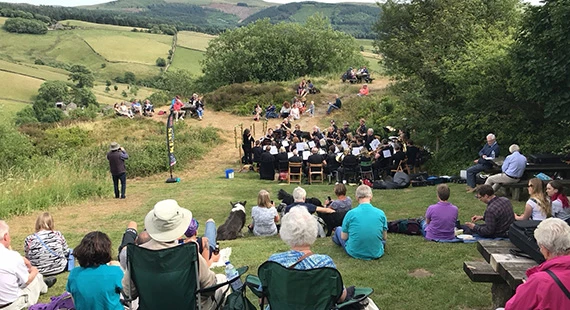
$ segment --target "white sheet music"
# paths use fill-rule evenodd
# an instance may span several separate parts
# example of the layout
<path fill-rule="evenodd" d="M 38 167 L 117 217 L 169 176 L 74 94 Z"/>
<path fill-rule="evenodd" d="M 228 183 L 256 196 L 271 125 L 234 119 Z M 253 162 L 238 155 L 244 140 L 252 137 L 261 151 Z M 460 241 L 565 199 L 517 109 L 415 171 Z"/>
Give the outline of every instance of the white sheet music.
<path fill-rule="evenodd" d="M 287 140 L 283 140 L 281 144 L 282 144 L 283 147 L 285 147 L 289 146 L 289 144 Z"/>
<path fill-rule="evenodd" d="M 299 153 L 300 152 L 304 150 L 304 146 L 305 144 L 301 142 L 297 143 L 296 144 L 296 149 Z"/>
<path fill-rule="evenodd" d="M 389 149 L 385 149 L 387 150 L 383 150 L 382 153 L 384 158 L 388 158 L 392 156 L 392 155 Z"/>
<path fill-rule="evenodd" d="M 309 141 L 308 144 L 309 147 L 311 148 L 315 147 L 315 142 L 313 141 Z"/>
<path fill-rule="evenodd" d="M 380 145 L 380 141 L 377 139 L 373 139 L 375 140 L 371 141 L 370 146 L 373 151 L 375 151 L 378 147 Z"/>
<path fill-rule="evenodd" d="M 271 146 L 270 153 L 270 154 L 275 155 L 279 154 L 278 153 L 278 150 L 276 146 Z"/>
<path fill-rule="evenodd" d="M 347 143 L 345 142 L 347 141 L 343 141 L 342 140 L 341 145 L 345 151 L 346 150 L 349 148 L 349 147 Z"/>
<path fill-rule="evenodd" d="M 290 158 L 294 155 L 293 152 L 289 152 L 287 153 L 288 157 L 289 158 Z"/>
<path fill-rule="evenodd" d="M 358 156 L 363 148 L 364 147 L 356 147 L 352 149 L 352 154 L 356 156 Z"/>
<path fill-rule="evenodd" d="M 335 145 L 335 151 L 334 152 L 335 154 L 340 153 L 340 149 Z"/>
<path fill-rule="evenodd" d="M 310 157 L 311 152 L 309 151 L 304 151 L 303 154 L 303 160 L 308 160 L 309 155 Z"/>

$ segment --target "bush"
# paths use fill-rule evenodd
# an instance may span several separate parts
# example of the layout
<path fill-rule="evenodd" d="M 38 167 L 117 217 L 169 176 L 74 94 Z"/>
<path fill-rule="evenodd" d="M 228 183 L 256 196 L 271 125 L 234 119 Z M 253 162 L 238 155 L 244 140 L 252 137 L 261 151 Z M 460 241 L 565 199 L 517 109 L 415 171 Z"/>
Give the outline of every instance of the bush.
<path fill-rule="evenodd" d="M 256 84 L 250 83 L 234 84 L 221 87 L 215 91 L 206 95 L 204 99 L 214 110 L 218 111 L 223 110 L 232 112 L 241 115 L 250 115 L 257 103 L 263 107 L 268 106 L 270 102 L 279 105 L 284 101 L 291 101 L 291 93 L 283 84 L 272 82 L 273 83 Z"/>
<path fill-rule="evenodd" d="M 21 125 L 25 124 L 38 123 L 34 109 L 29 106 L 16 113 L 15 121 L 16 125 Z"/>
<path fill-rule="evenodd" d="M 25 136 L 12 127 L 4 124 L 0 124 L 0 158 L 3 158 L 0 162 L 0 171 L 6 171 L 10 169 L 18 168 L 24 170 L 28 168 L 32 157 L 34 156 L 35 152 L 34 148 L 30 140 Z"/>
<path fill-rule="evenodd" d="M 114 90 L 117 91 L 118 90 L 118 86 L 116 85 L 114 85 Z"/>
<path fill-rule="evenodd" d="M 71 119 L 78 120 L 87 120 L 91 121 L 96 119 L 98 111 L 98 107 L 94 105 L 91 105 L 86 108 L 82 108 L 76 109 L 69 111 L 69 116 Z"/>
<path fill-rule="evenodd" d="M 81 147 L 88 146 L 91 141 L 89 138 L 89 131 L 77 127 L 61 127 L 57 128 L 52 128 L 45 130 L 42 139 L 36 141 L 36 147 L 41 154 L 49 156 L 53 155 L 60 151 L 64 151 L 76 149 Z"/>
<path fill-rule="evenodd" d="M 65 116 L 61 110 L 57 108 L 47 108 L 38 120 L 43 123 L 53 123 L 58 122 L 64 119 L 66 117 Z"/>
<path fill-rule="evenodd" d="M 40 59 L 36 59 L 34 62 L 34 64 L 39 65 L 45 65 L 45 63 Z"/>
<path fill-rule="evenodd" d="M 41 34 L 46 34 L 48 30 L 46 24 L 38 20 L 19 18 L 11 18 L 6 20 L 3 27 L 6 31 L 16 33 Z"/>
<path fill-rule="evenodd" d="M 166 65 L 167 64 L 165 59 L 161 57 L 158 57 L 156 61 L 156 65 L 160 67 L 165 67 Z"/>

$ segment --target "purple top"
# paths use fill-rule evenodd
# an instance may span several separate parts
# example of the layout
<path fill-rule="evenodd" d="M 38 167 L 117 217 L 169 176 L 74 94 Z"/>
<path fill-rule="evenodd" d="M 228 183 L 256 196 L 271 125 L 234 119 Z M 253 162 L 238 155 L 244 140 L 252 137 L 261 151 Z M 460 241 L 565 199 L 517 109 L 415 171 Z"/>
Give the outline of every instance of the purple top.
<path fill-rule="evenodd" d="M 451 203 L 439 201 L 439 202 L 428 207 L 425 217 L 430 221 L 426 229 L 426 233 L 425 238 L 429 240 L 450 240 L 455 238 L 455 232 L 454 228 L 458 217 L 458 208 Z"/>

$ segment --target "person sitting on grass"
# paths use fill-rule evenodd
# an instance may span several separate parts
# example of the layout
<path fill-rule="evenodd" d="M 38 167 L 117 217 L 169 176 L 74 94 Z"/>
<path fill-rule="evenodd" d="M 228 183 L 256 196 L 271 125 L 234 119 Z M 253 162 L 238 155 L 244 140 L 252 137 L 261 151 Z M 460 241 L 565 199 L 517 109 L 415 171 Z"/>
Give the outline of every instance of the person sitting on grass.
<path fill-rule="evenodd" d="M 206 261 L 209 268 L 214 262 L 218 262 L 220 257 L 218 246 L 216 242 L 217 233 L 216 228 L 215 221 L 211 218 L 206 221 L 204 235 L 203 237 L 197 237 L 197 232 L 199 225 L 198 221 L 194 217 L 184 234 L 186 237 L 183 242 L 185 243 L 190 242 L 195 242 L 198 246 L 198 251 Z"/>
<path fill-rule="evenodd" d="M 527 280 L 517 287 L 515 295 L 506 303 L 505 310 L 534 309 L 570 309 L 570 297 L 568 293 L 568 288 L 570 288 L 570 226 L 560 219 L 556 218 L 550 218 L 541 222 L 533 233 L 540 250 L 546 261 L 539 265 L 526 270 Z"/>
<path fill-rule="evenodd" d="M 335 102 L 334 103 L 330 102 L 328 103 L 329 105 L 329 107 L 326 113 L 327 115 L 331 113 L 334 110 L 341 109 L 342 105 L 342 103 L 337 93 L 334 98 L 335 98 Z"/>
<path fill-rule="evenodd" d="M 0 219 L 0 305 L 3 310 L 19 310 L 30 306 L 37 303 L 40 294 L 47 293 L 48 288 L 54 285 L 57 280 L 55 277 L 48 277 L 44 278 L 37 268 L 31 265 L 28 259 L 23 257 L 11 248 L 11 237 L 8 224 L 4 221 Z"/>
<path fill-rule="evenodd" d="M 278 234 L 278 228 L 276 224 L 279 222 L 279 215 L 275 207 L 274 203 L 270 200 L 270 196 L 269 192 L 265 190 L 261 190 L 258 195 L 257 206 L 253 206 L 251 213 L 252 218 L 252 222 L 247 228 L 256 236 L 272 236 Z"/>
<path fill-rule="evenodd" d="M 334 186 L 334 192 L 337 198 L 334 200 L 330 199 L 330 195 L 325 201 L 325 207 L 336 211 L 333 213 L 318 213 L 319 217 L 321 217 L 325 223 L 327 228 L 326 236 L 330 236 L 332 233 L 334 228 L 341 226 L 346 213 L 352 209 L 352 199 L 346 195 L 347 191 L 346 187 L 343 183 L 339 183 Z"/>
<path fill-rule="evenodd" d="M 291 106 L 289 102 L 288 101 L 284 101 L 282 107 L 280 111 L 280 113 L 279 117 L 282 118 L 288 118 L 290 114 Z"/>
<path fill-rule="evenodd" d="M 471 222 L 466 222 L 464 226 L 461 226 L 466 234 L 476 234 L 486 238 L 504 238 L 508 237 L 508 231 L 511 225 L 515 220 L 512 205 L 508 198 L 496 196 L 493 189 L 490 185 L 485 184 L 480 186 L 477 190 L 476 198 L 482 202 L 487 204 L 487 206 L 483 216 L 477 215 L 472 216 Z M 486 224 L 474 224 L 477 222 L 483 220 Z"/>
<path fill-rule="evenodd" d="M 256 105 L 253 112 L 255 121 L 259 121 L 261 117 L 263 110 L 259 104 L 256 104 Z"/>
<path fill-rule="evenodd" d="M 112 258 L 111 240 L 105 233 L 98 231 L 87 233 L 76 248 L 74 254 L 80 266 L 73 269 L 69 275 L 66 290 L 72 295 L 76 309 L 99 309 L 120 310 L 124 309 L 120 301 L 120 293 L 123 287 L 121 283 L 123 276 L 123 272 L 117 262 L 111 262 Z"/>
<path fill-rule="evenodd" d="M 515 220 L 519 221 L 524 220 L 543 220 L 547 218 L 552 216 L 552 210 L 550 201 L 546 197 L 545 192 L 543 188 L 543 184 L 541 180 L 537 178 L 533 178 L 528 181 L 528 191 L 530 198 L 527 200 L 523 214 L 519 215 L 515 214 Z"/>
<path fill-rule="evenodd" d="M 448 201 L 450 194 L 450 188 L 445 184 L 439 184 L 436 189 L 438 201 L 437 203 L 428 207 L 425 216 L 425 220 L 421 221 L 420 223 L 422 227 L 422 232 L 426 240 L 451 240 L 455 239 L 455 228 L 458 217 L 458 208 L 449 202 Z"/>
<path fill-rule="evenodd" d="M 370 203 L 373 196 L 371 188 L 366 185 L 360 185 L 356 190 L 356 198 L 360 204 L 357 207 L 347 212 L 342 223 L 342 227 L 336 227 L 332 239 L 335 244 L 343 247 L 348 255 L 357 259 L 368 260 L 377 259 L 383 256 L 384 252 L 387 235 L 387 220 L 383 211 L 375 207 Z"/>
<path fill-rule="evenodd" d="M 182 108 L 184 105 L 179 96 L 176 96 L 176 97 L 172 106 L 172 113 L 174 113 L 175 120 L 178 121 L 179 119 L 184 120 L 185 113 L 186 113 Z"/>
<path fill-rule="evenodd" d="M 142 115 L 143 110 L 142 107 L 141 103 L 137 100 L 136 100 L 132 102 L 131 107 L 133 114 L 135 115 L 137 114 Z"/>
<path fill-rule="evenodd" d="M 279 116 L 276 111 L 276 108 L 274 104 L 272 103 L 266 108 L 265 113 L 266 111 L 265 116 L 266 119 L 273 118 L 278 118 Z"/>
<path fill-rule="evenodd" d="M 53 217 L 48 212 L 44 212 L 37 217 L 35 225 L 35 233 L 26 237 L 24 243 L 24 249 L 25 255 L 32 265 L 38 268 L 39 272 L 43 275 L 53 275 L 61 273 L 67 269 L 67 258 L 70 252 L 65 238 L 61 232 L 55 230 Z"/>
<path fill-rule="evenodd" d="M 121 102 L 121 104 L 115 103 L 114 109 L 116 113 L 118 116 L 122 116 L 130 118 L 132 118 L 134 117 L 131 110 L 126 106 L 124 102 Z"/>
<path fill-rule="evenodd" d="M 356 94 L 360 97 L 363 96 L 367 96 L 369 93 L 369 89 L 367 84 L 365 83 L 360 89 L 358 94 Z"/>
<path fill-rule="evenodd" d="M 548 183 L 546 187 L 546 192 L 550 198 L 551 203 L 552 207 L 552 213 L 554 217 L 559 218 L 565 221 L 570 224 L 570 204 L 568 198 L 564 193 L 564 187 L 562 183 L 558 180 L 553 180 Z"/>
<path fill-rule="evenodd" d="M 146 99 L 144 103 L 143 110 L 143 115 L 146 116 L 152 117 L 154 115 L 155 111 L 154 112 L 154 107 L 151 103 L 150 100 Z"/>

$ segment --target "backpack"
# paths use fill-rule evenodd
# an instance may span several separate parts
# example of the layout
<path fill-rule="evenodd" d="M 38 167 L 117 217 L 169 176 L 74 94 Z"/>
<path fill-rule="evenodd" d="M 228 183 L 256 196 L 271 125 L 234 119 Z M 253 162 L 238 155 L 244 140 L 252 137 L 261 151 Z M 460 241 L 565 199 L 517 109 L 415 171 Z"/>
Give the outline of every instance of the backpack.
<path fill-rule="evenodd" d="M 407 219 L 401 219 L 388 222 L 388 232 L 394 233 L 398 233 L 410 235 L 422 235 L 421 226 L 417 218 L 411 218 Z"/>
<path fill-rule="evenodd" d="M 245 295 L 245 285 L 241 290 L 237 290 L 228 295 L 223 306 L 222 310 L 255 310 L 256 308 L 251 302 Z"/>
<path fill-rule="evenodd" d="M 39 303 L 29 307 L 28 310 L 55 310 L 60 309 L 71 310 L 75 310 L 75 307 L 72 298 L 71 294 L 69 292 L 65 292 L 58 296 L 54 296 L 50 297 L 50 302 L 46 304 Z"/>

